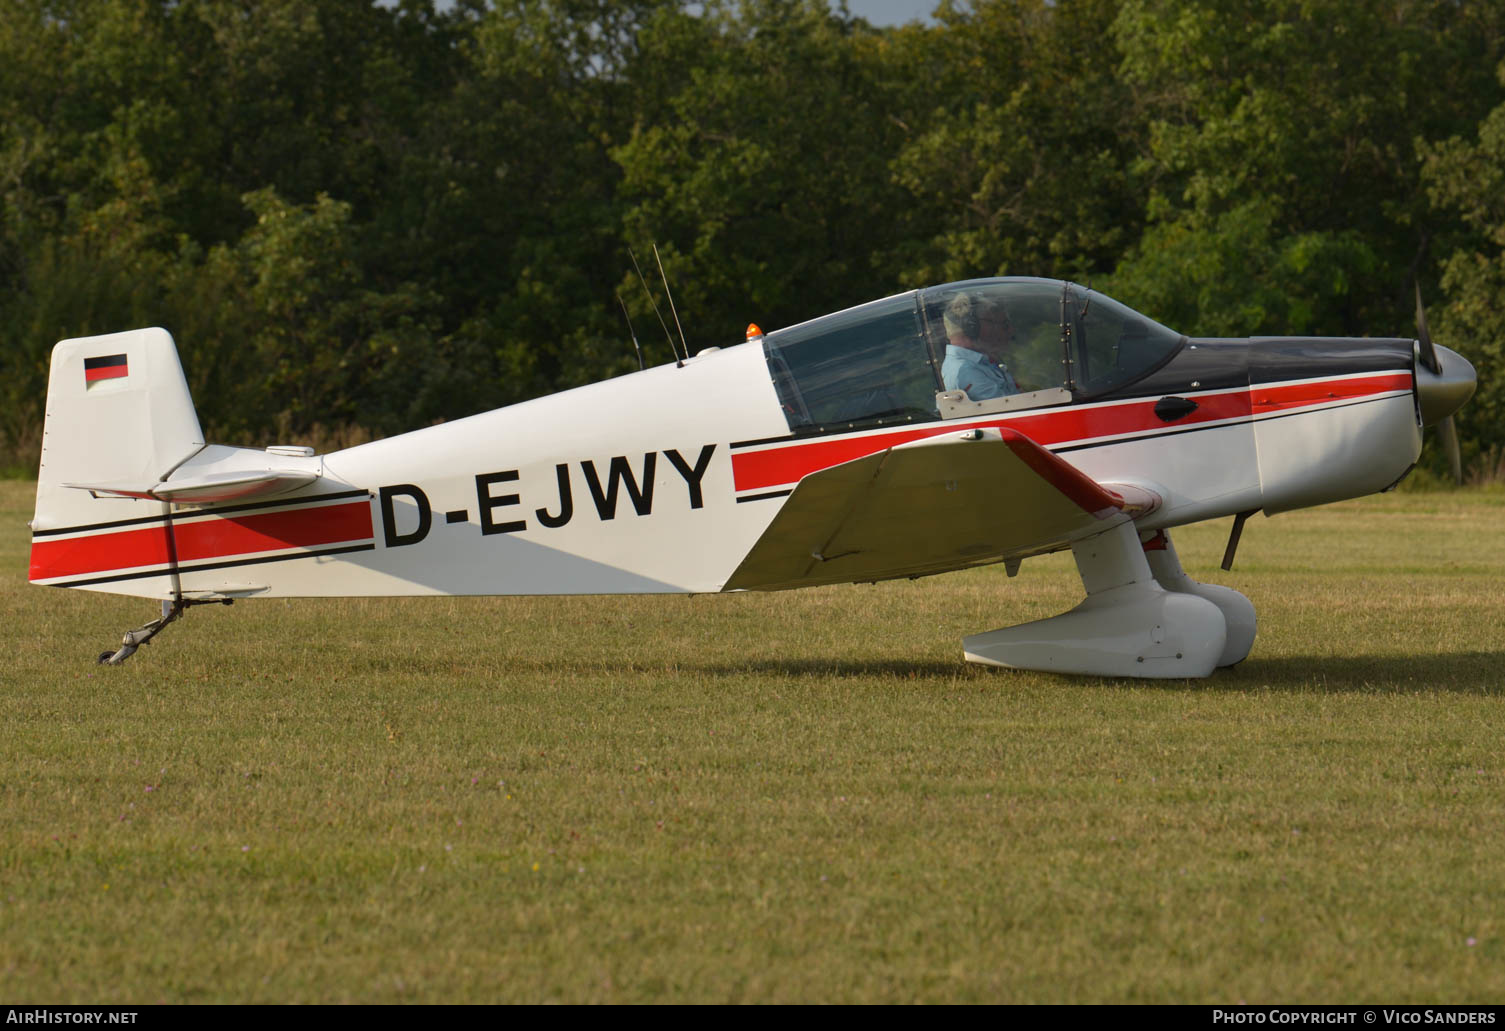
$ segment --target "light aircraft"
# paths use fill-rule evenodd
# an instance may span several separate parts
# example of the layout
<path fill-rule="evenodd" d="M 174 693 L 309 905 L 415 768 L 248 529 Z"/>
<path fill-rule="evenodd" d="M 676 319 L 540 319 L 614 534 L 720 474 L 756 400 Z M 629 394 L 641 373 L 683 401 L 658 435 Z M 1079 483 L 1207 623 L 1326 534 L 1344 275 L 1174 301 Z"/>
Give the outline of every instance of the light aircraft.
<path fill-rule="evenodd" d="M 1192 581 L 1183 571 L 1167 531 L 1192 522 L 1235 515 L 1226 568 L 1245 519 L 1374 493 L 1395 485 L 1419 458 L 1422 427 L 1445 419 L 1472 395 L 1475 371 L 1463 357 L 1430 341 L 1418 296 L 1418 338 L 1188 338 L 1097 292 L 1057 280 L 1010 278 L 961 282 L 900 294 L 763 335 L 625 376 L 324 455 L 293 445 L 254 449 L 205 444 L 172 337 L 161 328 L 66 340 L 53 349 L 29 572 L 32 583 L 159 598 L 163 613 L 99 659 L 117 665 L 191 606 L 255 597 L 724 592 L 911 578 L 1003 561 L 1012 576 L 1024 558 L 1071 548 L 1087 597 L 1067 614 L 964 638 L 965 658 L 994 666 L 1108 676 L 1197 678 L 1245 659 L 1255 639 L 1254 606 L 1238 591 Z M 967 307 L 1006 321 L 1011 392 L 979 400 L 945 380 L 951 346 L 978 328 Z"/>

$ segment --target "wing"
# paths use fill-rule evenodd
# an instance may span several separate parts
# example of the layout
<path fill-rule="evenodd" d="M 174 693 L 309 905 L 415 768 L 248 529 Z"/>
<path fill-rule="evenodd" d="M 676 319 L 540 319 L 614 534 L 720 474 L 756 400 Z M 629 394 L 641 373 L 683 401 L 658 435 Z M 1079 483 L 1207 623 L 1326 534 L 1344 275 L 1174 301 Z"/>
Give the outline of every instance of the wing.
<path fill-rule="evenodd" d="M 1133 488 L 1108 489 L 1017 431 L 1006 428 L 963 431 L 917 440 L 805 476 L 723 589 L 781 589 L 824 584 L 920 576 L 1047 550 L 1106 527 L 1104 521 L 1127 509 L 1133 511 L 1159 500 Z"/>

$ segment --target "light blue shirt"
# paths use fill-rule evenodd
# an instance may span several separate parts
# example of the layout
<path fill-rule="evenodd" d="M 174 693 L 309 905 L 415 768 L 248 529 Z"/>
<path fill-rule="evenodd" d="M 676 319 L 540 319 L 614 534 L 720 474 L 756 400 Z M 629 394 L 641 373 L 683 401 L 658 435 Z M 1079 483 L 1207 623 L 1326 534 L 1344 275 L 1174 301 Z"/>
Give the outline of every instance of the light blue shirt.
<path fill-rule="evenodd" d="M 980 352 L 955 344 L 948 344 L 942 366 L 942 381 L 946 390 L 964 390 L 972 401 L 991 399 L 1020 392 L 1018 385 L 1005 366 L 999 364 Z"/>

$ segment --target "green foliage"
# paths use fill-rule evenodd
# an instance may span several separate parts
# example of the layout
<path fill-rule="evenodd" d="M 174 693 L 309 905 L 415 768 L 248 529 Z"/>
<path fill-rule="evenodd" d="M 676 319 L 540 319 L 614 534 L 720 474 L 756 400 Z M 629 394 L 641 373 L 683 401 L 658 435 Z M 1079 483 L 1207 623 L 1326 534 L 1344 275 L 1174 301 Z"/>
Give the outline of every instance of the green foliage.
<path fill-rule="evenodd" d="M 1132 96 L 1117 73 L 1117 57 L 1103 39 L 1117 5 L 1113 0 L 1005 0 L 969 7 L 943 6 L 937 29 L 897 35 L 894 48 L 924 49 L 931 87 L 911 98 L 912 129 L 893 165 L 915 208 L 901 252 L 908 280 L 921 284 L 983 275 L 1014 274 L 1086 277 L 1109 269 L 1143 227 L 1144 207 L 1132 160 L 1143 139 Z"/>
<path fill-rule="evenodd" d="M 1477 368 L 1479 387 L 1473 400 L 1456 416 L 1467 459 L 1474 464 L 1484 457 L 1486 465 L 1498 465 L 1505 448 L 1505 186 L 1505 106 L 1496 107 L 1478 127 L 1476 140 L 1455 137 L 1428 151 L 1425 172 L 1431 195 L 1439 204 L 1458 210 L 1470 232 L 1445 263 L 1442 284 L 1447 300 L 1435 323 L 1438 340 L 1465 355 Z"/>
<path fill-rule="evenodd" d="M 1112 295 L 1192 335 L 1240 337 L 1258 334 L 1315 335 L 1343 333 L 1334 320 L 1354 291 L 1372 282 L 1383 262 L 1355 231 L 1278 234 L 1270 200 L 1262 198 L 1214 215 L 1190 215 L 1150 225 L 1132 254 L 1101 287 Z M 1374 335 L 1407 335 L 1409 326 L 1373 326 Z"/>
<path fill-rule="evenodd" d="M 1441 334 L 1465 348 L 1481 370 L 1479 401 L 1462 415 L 1465 450 L 1476 464 L 1498 451 L 1501 265 L 1502 85 L 1490 74 L 1505 56 L 1505 7 L 1435 0 L 946 0 L 931 24 L 880 30 L 820 0 L 470 0 L 441 6 L 429 0 L 9 0 L 0 38 L 0 465 L 34 463 L 49 345 L 60 337 L 160 323 L 175 333 L 205 427 L 230 439 L 263 442 L 343 423 L 389 433 L 610 376 L 636 367 L 616 295 L 625 300 L 651 362 L 670 357 L 628 256 L 634 251 L 656 284 L 652 245 L 658 244 L 693 348 L 736 340 L 750 319 L 769 330 L 888 293 L 951 279 L 1006 273 L 1089 279 L 1161 321 L 1194 334 L 1410 332 L 1412 280 L 1421 280 Z"/>
<path fill-rule="evenodd" d="M 829 11 L 823 0 L 751 0 L 734 9 L 712 6 L 700 17 L 676 10 L 662 11 L 641 36 L 645 107 L 628 141 L 612 153 L 623 173 L 624 231 L 642 257 L 656 240 L 677 289 L 677 302 L 700 346 L 738 339 L 749 319 L 772 328 L 881 295 L 894 285 L 891 273 L 875 260 L 896 246 L 904 195 L 891 181 L 888 165 L 899 146 L 901 127 L 894 118 L 893 89 L 884 76 L 882 44 L 871 28 Z M 633 273 L 620 278 L 624 299 L 642 294 Z"/>
<path fill-rule="evenodd" d="M 269 189 L 246 195 L 246 203 L 257 221 L 237 245 L 237 256 L 243 263 L 252 313 L 250 342 L 254 357 L 251 368 L 263 370 L 258 385 L 266 396 L 262 407 L 284 412 L 291 425 L 306 426 L 321 419 L 382 425 L 386 420 L 412 418 L 403 394 L 422 392 L 426 376 L 424 353 L 436 324 L 425 318 L 424 306 L 435 302 L 413 284 L 400 284 L 382 293 L 364 287 L 350 224 L 351 206 L 321 194 L 309 207 L 291 206 Z"/>
<path fill-rule="evenodd" d="M 1498 93 L 1486 74 L 1498 51 L 1500 13 L 1421 0 L 1284 0 L 1280 2 L 1125 0 L 1114 23 L 1124 75 L 1146 105 L 1148 146 L 1138 172 L 1152 187 L 1149 231 L 1127 251 L 1117 273 L 1129 304 L 1155 297 L 1158 317 L 1193 332 L 1243 335 L 1256 332 L 1396 335 L 1410 327 L 1410 278 L 1421 272 L 1426 241 L 1444 230 L 1421 188 L 1416 139 L 1438 139 L 1474 122 L 1492 106 Z"/>

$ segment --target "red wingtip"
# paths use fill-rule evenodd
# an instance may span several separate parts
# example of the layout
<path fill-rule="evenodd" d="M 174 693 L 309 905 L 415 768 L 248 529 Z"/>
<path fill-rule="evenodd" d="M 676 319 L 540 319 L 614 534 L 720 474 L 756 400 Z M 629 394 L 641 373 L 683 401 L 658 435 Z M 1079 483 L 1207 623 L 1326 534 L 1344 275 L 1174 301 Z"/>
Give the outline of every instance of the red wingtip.
<path fill-rule="evenodd" d="M 1105 518 L 1122 510 L 1125 503 L 1120 495 L 1104 487 L 1021 432 L 1002 426 L 998 432 L 1010 449 L 1034 471 L 1069 499 L 1097 518 Z"/>

